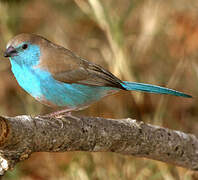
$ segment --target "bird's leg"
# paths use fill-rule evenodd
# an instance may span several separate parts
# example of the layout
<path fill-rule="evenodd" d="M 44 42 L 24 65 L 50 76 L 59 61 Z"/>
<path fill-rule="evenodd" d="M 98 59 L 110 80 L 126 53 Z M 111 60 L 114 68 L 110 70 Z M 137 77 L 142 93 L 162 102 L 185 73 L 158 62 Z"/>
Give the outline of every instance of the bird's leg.
<path fill-rule="evenodd" d="M 45 121 L 46 123 L 46 121 L 53 126 L 56 127 L 56 128 L 61 126 L 61 129 L 63 127 L 63 123 L 59 121 L 58 122 L 62 125 L 58 126 L 60 125 L 56 125 L 58 124 L 56 123 L 55 122 L 48 119 L 44 117 L 39 115 L 40 116 L 35 117 L 35 126 L 37 127 L 36 121 Z"/>
<path fill-rule="evenodd" d="M 54 118 L 52 117 L 56 118 L 69 117 L 75 118 L 71 113 L 74 111 L 78 111 L 86 108 L 88 106 L 82 106 L 84 107 L 70 108 L 64 109 L 59 111 L 53 112 L 52 113 L 40 116 L 40 117 L 47 118 Z"/>
<path fill-rule="evenodd" d="M 41 116 L 46 118 L 55 117 L 59 117 L 60 116 L 61 117 L 66 116 L 70 116 L 72 111 L 75 111 L 75 109 L 71 108 L 69 109 L 65 109 L 58 111 L 43 115 Z"/>
<path fill-rule="evenodd" d="M 63 127 L 64 117 L 68 117 L 79 120 L 79 118 L 74 116 L 70 113 L 72 113 L 72 111 L 77 111 L 81 109 L 79 108 L 71 108 L 69 109 L 65 109 L 58 111 L 50 113 L 45 115 L 41 115 L 37 116 L 37 118 L 48 119 L 53 120 L 53 118 L 55 118 L 60 122 L 61 126 L 62 129 Z"/>

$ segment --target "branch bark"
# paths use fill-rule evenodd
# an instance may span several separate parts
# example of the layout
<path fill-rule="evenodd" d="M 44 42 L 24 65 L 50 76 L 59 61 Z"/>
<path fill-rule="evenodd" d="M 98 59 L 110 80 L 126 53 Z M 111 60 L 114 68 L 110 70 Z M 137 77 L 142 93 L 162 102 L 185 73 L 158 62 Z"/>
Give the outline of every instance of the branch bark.
<path fill-rule="evenodd" d="M 17 162 L 27 159 L 33 152 L 55 152 L 78 151 L 101 152 L 114 152 L 122 154 L 148 158 L 170 163 L 194 170 L 198 170 L 198 140 L 194 135 L 172 130 L 166 128 L 155 126 L 134 120 L 130 119 L 111 119 L 87 117 L 79 117 L 69 116 L 62 119 L 46 119 L 39 117 L 24 116 L 10 117 L 0 117 L 0 174 L 2 175 L 9 169 L 13 168 Z"/>

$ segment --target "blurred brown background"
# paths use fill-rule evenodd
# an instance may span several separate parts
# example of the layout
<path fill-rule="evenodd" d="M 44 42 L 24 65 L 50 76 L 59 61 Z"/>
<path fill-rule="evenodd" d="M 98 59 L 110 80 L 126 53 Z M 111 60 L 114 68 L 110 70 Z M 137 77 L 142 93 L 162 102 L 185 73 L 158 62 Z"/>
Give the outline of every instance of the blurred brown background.
<path fill-rule="evenodd" d="M 11 72 L 9 62 L 3 55 L 7 41 L 15 35 L 22 32 L 29 32 L 39 34 L 63 46 L 72 50 L 82 57 L 101 65 L 123 80 L 142 82 L 165 86 L 179 90 L 193 95 L 194 99 L 188 99 L 170 96 L 155 95 L 133 92 L 122 92 L 104 99 L 78 114 L 89 116 L 99 116 L 115 118 L 124 118 L 129 117 L 146 122 L 198 135 L 198 105 L 197 101 L 198 89 L 198 0 L 161 1 L 149 0 L 0 0 L 0 52 L 1 56 L 0 67 L 0 114 L 11 116 L 22 114 L 30 114 L 34 115 L 47 113 L 53 110 L 40 104 L 20 88 Z M 28 160 L 18 165 L 14 170 L 7 173 L 4 179 L 43 180 L 69 179 L 96 180 L 106 179 L 113 180 L 151 180 L 169 180 L 180 179 L 191 180 L 198 179 L 198 173 L 181 168 L 155 161 L 137 158 L 110 153 L 97 153 L 71 152 L 69 153 L 36 153 Z"/>

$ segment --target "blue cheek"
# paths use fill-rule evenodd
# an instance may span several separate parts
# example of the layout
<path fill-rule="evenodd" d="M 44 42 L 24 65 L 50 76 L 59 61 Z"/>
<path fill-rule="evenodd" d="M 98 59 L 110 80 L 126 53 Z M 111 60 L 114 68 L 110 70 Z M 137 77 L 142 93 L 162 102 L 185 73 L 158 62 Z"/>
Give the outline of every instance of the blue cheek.
<path fill-rule="evenodd" d="M 18 55 L 11 58 L 10 59 L 12 63 L 12 61 L 18 64 L 23 66 L 24 65 L 33 66 L 39 64 L 40 52 L 40 47 L 37 45 L 28 44 L 28 48 L 25 50 L 19 49 L 18 51 Z"/>

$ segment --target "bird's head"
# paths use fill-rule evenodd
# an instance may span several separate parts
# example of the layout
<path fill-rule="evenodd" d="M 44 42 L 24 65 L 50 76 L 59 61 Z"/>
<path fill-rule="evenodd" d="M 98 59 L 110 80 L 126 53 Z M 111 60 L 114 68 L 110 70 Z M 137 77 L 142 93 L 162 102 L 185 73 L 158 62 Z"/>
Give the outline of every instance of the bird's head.
<path fill-rule="evenodd" d="M 23 33 L 16 36 L 8 42 L 5 53 L 4 52 L 4 57 L 9 57 L 9 58 L 11 62 L 13 61 L 18 64 L 21 65 L 33 66 L 38 64 L 39 63 L 39 59 L 41 55 L 40 45 L 41 46 L 40 40 L 41 42 L 40 36 L 35 35 L 31 34 L 27 34 Z"/>

